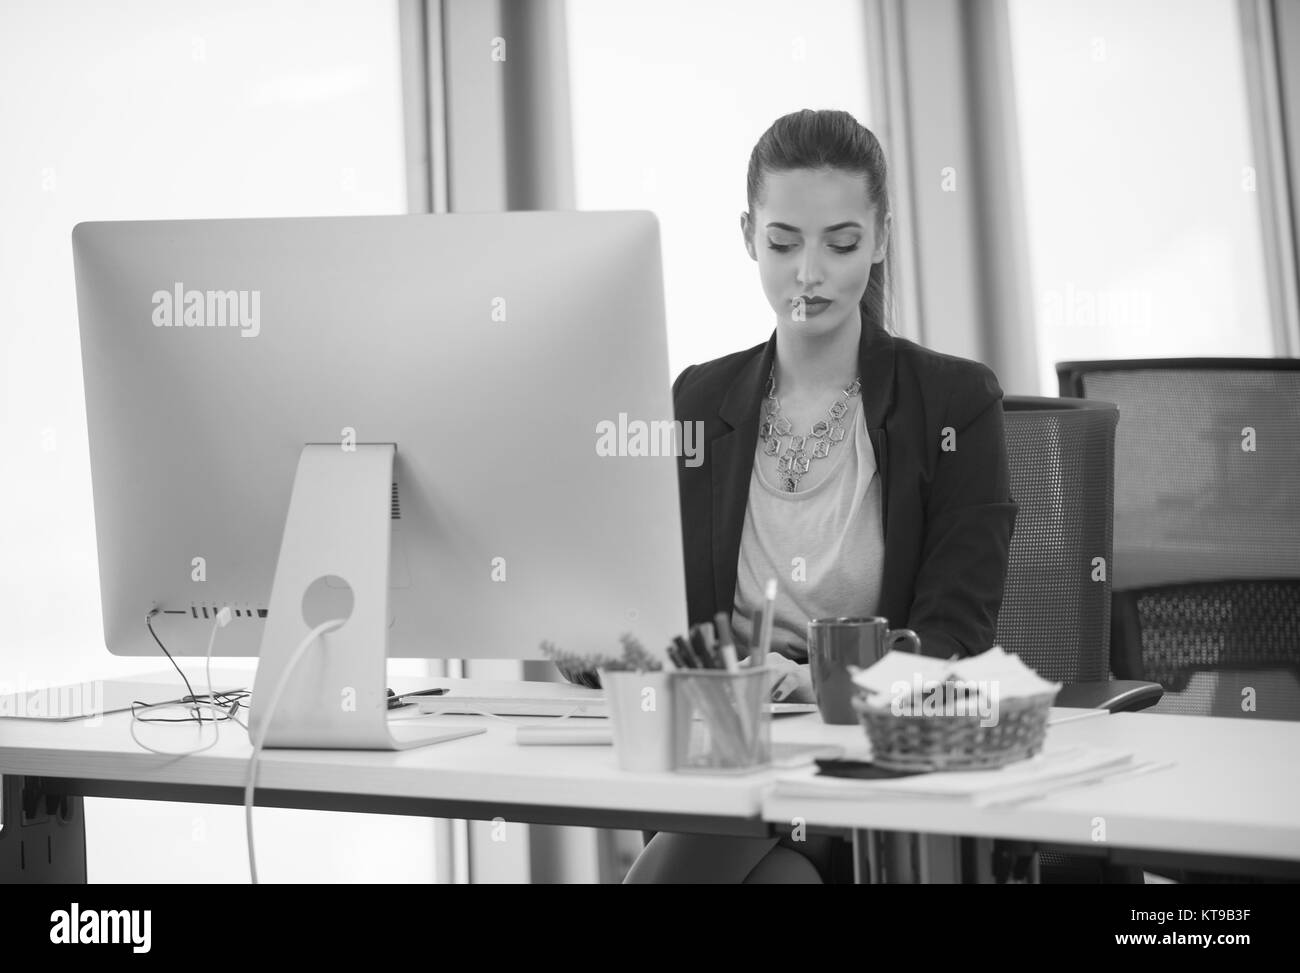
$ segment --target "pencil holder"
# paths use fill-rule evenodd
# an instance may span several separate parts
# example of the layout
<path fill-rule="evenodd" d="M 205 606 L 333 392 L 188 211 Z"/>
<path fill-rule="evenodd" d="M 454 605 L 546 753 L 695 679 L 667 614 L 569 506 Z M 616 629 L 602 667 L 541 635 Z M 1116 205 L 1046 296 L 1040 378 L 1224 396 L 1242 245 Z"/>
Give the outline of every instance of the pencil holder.
<path fill-rule="evenodd" d="M 773 673 L 769 666 L 735 672 L 720 670 L 678 670 L 670 673 L 673 702 L 673 759 L 675 771 L 691 773 L 746 773 L 768 766 L 770 758 L 770 715 L 764 706 L 770 689 Z"/>
<path fill-rule="evenodd" d="M 602 669 L 598 671 L 605 692 L 617 760 L 621 769 L 638 772 L 665 772 L 673 769 L 672 750 L 672 727 L 673 695 L 668 683 L 668 673 L 663 671 L 631 671 Z"/>

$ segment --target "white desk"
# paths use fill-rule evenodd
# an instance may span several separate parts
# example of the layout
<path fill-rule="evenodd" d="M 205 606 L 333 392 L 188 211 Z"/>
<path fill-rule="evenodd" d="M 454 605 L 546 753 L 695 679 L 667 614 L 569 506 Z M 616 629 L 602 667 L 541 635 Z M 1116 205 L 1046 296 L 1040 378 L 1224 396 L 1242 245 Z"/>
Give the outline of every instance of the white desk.
<path fill-rule="evenodd" d="M 256 805 L 490 820 L 497 817 L 519 822 L 766 836 L 769 830 L 760 817 L 762 794 L 774 771 L 729 778 L 672 774 L 631 774 L 618 770 L 613 749 L 607 746 L 519 746 L 514 739 L 515 724 L 544 722 L 546 717 L 507 717 L 510 723 L 484 716 L 420 716 L 413 707 L 398 716 L 445 725 L 485 727 L 483 734 L 402 752 L 265 750 L 259 763 Z M 244 729 L 223 722 L 219 744 L 203 753 L 182 757 L 159 756 L 139 748 L 129 734 L 130 713 L 103 716 L 100 726 L 0 718 L 0 774 L 39 779 L 46 794 L 241 804 L 252 746 Z M 448 684 L 463 695 L 570 696 L 572 687 L 550 683 L 504 683 L 433 678 L 390 680 L 399 692 Z M 137 726 L 139 738 L 159 749 L 183 749 L 199 740 L 191 726 Z M 214 672 L 214 681 L 238 685 L 241 674 Z"/>
<path fill-rule="evenodd" d="M 757 836 L 777 834 L 776 823 L 789 821 L 792 809 L 766 799 L 771 782 L 789 769 L 732 777 L 623 773 L 610 747 L 518 747 L 511 726 L 484 716 L 437 716 L 432 721 L 485 726 L 481 735 L 405 752 L 265 751 L 259 771 L 257 805 L 582 826 Z M 1072 718 L 1048 731 L 1094 742 L 1137 747 L 1139 738 L 1185 760 L 1189 770 L 1173 779 L 1168 772 L 1053 798 L 1050 808 L 1027 805 L 1013 812 L 849 804 L 841 801 L 799 802 L 798 814 L 812 825 L 840 829 L 888 829 L 1086 843 L 1080 822 L 1106 813 L 1111 843 L 1132 842 L 1131 847 L 1204 851 L 1206 828 L 1214 834 L 1213 849 L 1238 855 L 1300 860 L 1300 826 L 1295 768 L 1300 725 L 1156 716 L 1106 716 L 1099 711 L 1055 710 L 1053 718 Z M 130 738 L 128 713 L 105 717 L 100 726 L 0 719 L 0 775 L 4 775 L 9 821 L 22 789 L 54 807 L 63 795 L 240 804 L 251 746 L 242 727 L 224 723 L 220 745 L 191 757 L 162 757 L 140 749 Z M 859 727 L 827 727 L 814 715 L 776 718 L 772 735 L 776 741 L 862 744 Z M 520 693 L 520 684 L 431 679 L 391 681 L 398 691 L 448 684 L 474 695 Z M 183 748 L 196 738 L 187 728 L 139 727 L 152 746 Z M 1186 803 L 1166 791 L 1174 780 L 1184 780 L 1198 798 Z M 529 693 L 567 695 L 569 686 L 528 682 Z M 14 830 L 0 831 L 0 849 Z M 1241 759 L 1242 752 L 1256 755 L 1250 765 Z M 64 837 L 74 841 L 81 822 Z M 0 856 L 0 880 L 9 864 Z"/>
<path fill-rule="evenodd" d="M 1051 726 L 1048 739 L 1060 744 L 1081 743 L 1133 751 L 1135 761 L 1175 761 L 1175 766 L 1142 775 L 1063 790 L 1013 807 L 983 807 L 921 800 L 855 801 L 840 799 L 766 797 L 762 806 L 765 820 L 786 825 L 797 816 L 812 826 L 1012 839 L 1094 853 L 1104 849 L 1113 861 L 1153 865 L 1185 861 L 1192 854 L 1209 869 L 1248 858 L 1293 863 L 1290 874 L 1300 873 L 1300 722 L 1129 713 Z M 1094 840 L 1099 820 L 1105 823 L 1104 841 Z M 779 776 L 812 775 L 812 769 Z M 1134 854 L 1114 854 L 1118 848 Z"/>

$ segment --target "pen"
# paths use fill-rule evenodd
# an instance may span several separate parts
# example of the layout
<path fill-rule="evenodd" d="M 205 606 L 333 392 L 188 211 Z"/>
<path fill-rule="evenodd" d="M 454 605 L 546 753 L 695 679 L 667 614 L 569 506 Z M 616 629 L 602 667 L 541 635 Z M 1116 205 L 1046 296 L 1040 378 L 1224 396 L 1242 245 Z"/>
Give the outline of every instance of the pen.
<path fill-rule="evenodd" d="M 729 672 L 736 672 L 738 668 L 738 661 L 733 637 L 726 612 L 718 612 L 715 616 L 715 626 L 717 630 L 720 649 L 726 668 Z"/>
<path fill-rule="evenodd" d="M 691 647 L 701 662 L 701 667 L 707 669 L 715 668 L 712 658 L 707 646 L 703 629 L 698 623 L 690 629 L 689 640 Z"/>
<path fill-rule="evenodd" d="M 719 647 L 716 642 L 712 621 L 701 622 L 702 637 L 705 649 L 709 657 L 711 668 L 722 670 L 726 668 L 725 662 Z"/>
<path fill-rule="evenodd" d="M 734 674 L 740 671 L 729 621 L 726 612 L 717 612 L 714 617 L 714 626 L 717 631 L 720 657 L 727 672 Z M 758 746 L 759 742 L 748 715 L 747 708 L 743 705 L 737 705 L 737 711 L 740 717 L 743 736 L 742 745 L 749 751 Z M 739 703 L 743 690 L 737 686 L 732 695 L 733 701 Z M 759 725 L 762 719 L 760 714 Z"/>
<path fill-rule="evenodd" d="M 698 697 L 707 709 L 706 719 L 714 732 L 714 746 L 724 747 L 738 756 L 747 752 L 751 735 L 742 708 L 737 706 L 734 689 L 729 680 L 706 680 L 697 685 Z M 691 645 L 703 660 L 705 668 L 720 673 L 725 669 L 721 654 L 715 649 L 712 621 L 706 621 L 692 626 L 690 634 Z"/>
<path fill-rule="evenodd" d="M 673 640 L 683 661 L 685 668 L 699 668 L 700 664 L 690 646 L 688 642 L 680 636 L 674 636 Z"/>
<path fill-rule="evenodd" d="M 698 647 L 706 662 L 707 667 L 711 669 L 722 669 L 723 665 L 720 654 L 716 651 L 714 637 L 711 622 L 704 622 L 696 625 Z"/>

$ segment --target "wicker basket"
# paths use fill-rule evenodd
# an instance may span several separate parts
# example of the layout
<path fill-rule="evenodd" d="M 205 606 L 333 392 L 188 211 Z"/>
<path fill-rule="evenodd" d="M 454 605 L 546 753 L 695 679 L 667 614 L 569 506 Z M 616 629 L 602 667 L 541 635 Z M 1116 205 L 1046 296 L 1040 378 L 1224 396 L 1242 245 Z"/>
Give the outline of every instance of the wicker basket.
<path fill-rule="evenodd" d="M 980 715 L 953 715 L 895 714 L 889 705 L 868 704 L 864 695 L 856 696 L 852 702 L 872 747 L 874 764 L 885 769 L 905 771 L 947 771 L 992 769 L 1034 756 L 1043 746 L 1049 712 L 1057 690 L 1039 695 L 1001 701 L 996 724 L 982 727 Z"/>

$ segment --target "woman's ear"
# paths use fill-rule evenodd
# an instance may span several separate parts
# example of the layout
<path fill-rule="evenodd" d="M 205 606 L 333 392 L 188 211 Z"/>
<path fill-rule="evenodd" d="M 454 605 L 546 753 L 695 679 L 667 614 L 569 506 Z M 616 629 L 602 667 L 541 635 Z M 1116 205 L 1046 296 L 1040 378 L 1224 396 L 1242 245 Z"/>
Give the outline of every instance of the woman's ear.
<path fill-rule="evenodd" d="M 885 214 L 880 238 L 876 242 L 876 247 L 872 263 L 878 263 L 884 260 L 888 250 L 888 246 L 892 229 L 892 211 Z"/>
<path fill-rule="evenodd" d="M 740 213 L 740 221 L 743 239 L 745 247 L 751 259 L 757 261 L 757 257 L 752 234 L 752 226 L 747 212 Z"/>

